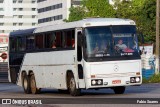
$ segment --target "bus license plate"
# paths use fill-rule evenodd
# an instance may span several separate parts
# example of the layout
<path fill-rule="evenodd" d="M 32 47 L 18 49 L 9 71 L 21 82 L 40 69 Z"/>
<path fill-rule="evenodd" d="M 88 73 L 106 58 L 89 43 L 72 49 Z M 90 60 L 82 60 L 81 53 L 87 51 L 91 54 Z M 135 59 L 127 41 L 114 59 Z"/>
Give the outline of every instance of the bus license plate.
<path fill-rule="evenodd" d="M 120 84 L 121 82 L 121 80 L 114 80 L 113 79 L 112 84 Z"/>

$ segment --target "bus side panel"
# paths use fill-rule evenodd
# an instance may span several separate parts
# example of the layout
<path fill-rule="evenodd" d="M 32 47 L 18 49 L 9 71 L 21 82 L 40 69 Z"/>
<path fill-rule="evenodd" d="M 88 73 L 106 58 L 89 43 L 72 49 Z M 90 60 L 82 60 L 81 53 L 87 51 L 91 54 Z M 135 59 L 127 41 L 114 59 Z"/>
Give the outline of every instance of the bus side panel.
<path fill-rule="evenodd" d="M 66 71 L 69 70 L 73 72 L 75 76 L 76 81 L 77 80 L 77 76 L 76 68 L 74 60 L 74 50 L 69 50 L 71 51 L 53 51 L 49 52 L 31 53 L 27 53 L 24 59 L 24 61 L 22 65 L 22 67 L 20 71 L 22 71 L 24 70 L 28 72 L 29 71 L 33 71 L 35 76 L 36 82 L 37 87 L 40 88 L 52 88 L 63 89 L 67 89 L 66 82 Z M 19 86 L 21 82 L 20 77 L 18 82 Z"/>

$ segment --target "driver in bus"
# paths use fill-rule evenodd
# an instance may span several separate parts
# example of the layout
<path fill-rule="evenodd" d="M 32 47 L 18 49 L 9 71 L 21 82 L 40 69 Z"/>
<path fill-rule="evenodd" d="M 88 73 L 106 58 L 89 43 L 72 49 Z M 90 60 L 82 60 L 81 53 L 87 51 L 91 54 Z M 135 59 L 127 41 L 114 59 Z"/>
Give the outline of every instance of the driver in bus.
<path fill-rule="evenodd" d="M 134 50 L 127 47 L 126 44 L 123 44 L 123 40 L 121 38 L 118 42 L 118 44 L 116 44 L 115 49 L 118 53 L 120 51 L 127 52 L 134 52 Z"/>
<path fill-rule="evenodd" d="M 118 39 L 118 44 L 115 45 L 115 49 L 118 50 L 122 50 L 122 51 L 126 49 L 127 47 L 124 43 L 123 45 L 123 40 L 121 38 L 119 41 Z"/>

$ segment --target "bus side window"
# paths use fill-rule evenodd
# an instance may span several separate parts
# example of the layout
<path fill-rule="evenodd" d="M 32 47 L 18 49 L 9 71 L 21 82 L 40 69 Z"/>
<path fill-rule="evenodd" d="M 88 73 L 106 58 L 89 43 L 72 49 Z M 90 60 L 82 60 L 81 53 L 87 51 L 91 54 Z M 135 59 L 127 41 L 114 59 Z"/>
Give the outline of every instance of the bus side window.
<path fill-rule="evenodd" d="M 56 43 L 54 43 L 56 48 L 62 47 L 62 32 L 56 32 L 56 38 L 54 42 Z"/>
<path fill-rule="evenodd" d="M 35 43 L 36 49 L 40 49 L 44 48 L 44 35 L 42 34 L 37 34 L 35 37 Z"/>
<path fill-rule="evenodd" d="M 18 51 L 23 51 L 27 48 L 26 47 L 25 44 L 26 46 L 25 41 L 26 41 L 25 37 L 19 37 L 17 43 L 18 41 Z"/>
<path fill-rule="evenodd" d="M 27 36 L 26 41 L 26 49 L 29 50 L 34 50 L 35 48 L 35 39 L 33 35 L 29 36 Z"/>
<path fill-rule="evenodd" d="M 65 48 L 74 47 L 75 43 L 74 45 L 75 38 L 74 40 L 75 37 L 73 31 L 74 30 L 68 30 L 70 31 L 65 31 L 64 34 L 63 47 Z"/>
<path fill-rule="evenodd" d="M 53 32 L 49 33 L 46 33 L 45 36 L 45 48 L 53 48 L 57 46 L 55 46 L 56 44 L 55 45 L 56 40 L 55 33 Z"/>
<path fill-rule="evenodd" d="M 15 52 L 16 50 L 16 46 L 17 42 L 16 44 L 16 38 L 11 38 L 10 41 L 10 50 L 11 52 Z"/>

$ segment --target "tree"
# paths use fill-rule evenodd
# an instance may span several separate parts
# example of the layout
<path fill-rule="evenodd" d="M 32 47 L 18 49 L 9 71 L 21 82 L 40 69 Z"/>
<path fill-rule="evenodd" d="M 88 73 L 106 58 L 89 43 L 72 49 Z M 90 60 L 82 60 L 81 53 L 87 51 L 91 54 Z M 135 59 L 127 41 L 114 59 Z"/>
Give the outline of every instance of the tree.
<path fill-rule="evenodd" d="M 85 7 L 87 10 L 86 17 L 115 17 L 115 10 L 112 8 L 114 7 L 109 4 L 109 1 L 105 0 L 84 0 L 82 1 L 83 7 Z"/>
<path fill-rule="evenodd" d="M 80 6 L 74 7 L 73 5 L 70 9 L 70 12 L 68 20 L 64 20 L 67 22 L 77 21 L 83 19 L 85 17 L 86 11 L 85 13 L 85 8 Z"/>
<path fill-rule="evenodd" d="M 74 7 L 73 5 L 70 9 L 70 12 L 68 20 L 64 20 L 67 22 L 70 22 L 80 20 L 84 18 L 91 17 L 115 17 L 115 9 L 114 11 L 113 6 L 111 6 L 107 0 L 82 0 L 82 5 L 80 6 Z"/>
<path fill-rule="evenodd" d="M 130 0 L 132 1 L 125 0 L 119 1 L 121 0 L 116 0 L 114 7 L 115 7 L 116 11 L 116 17 L 121 18 L 126 18 L 134 20 L 136 22 L 137 28 L 138 33 L 139 33 L 143 34 L 146 42 L 150 41 L 153 42 L 155 41 L 155 23 L 156 11 L 155 13 L 156 9 L 156 0 Z"/>
<path fill-rule="evenodd" d="M 146 41 L 150 41 L 155 42 L 156 28 L 156 0 L 145 0 L 145 2 L 143 6 L 142 7 L 139 18 L 139 24 L 140 22 L 142 26 L 141 31 L 145 35 L 145 39 Z"/>

